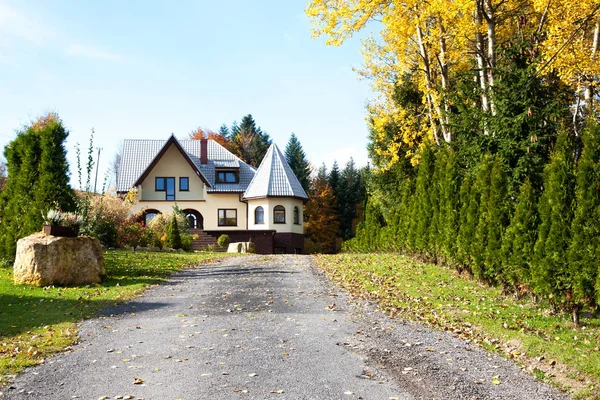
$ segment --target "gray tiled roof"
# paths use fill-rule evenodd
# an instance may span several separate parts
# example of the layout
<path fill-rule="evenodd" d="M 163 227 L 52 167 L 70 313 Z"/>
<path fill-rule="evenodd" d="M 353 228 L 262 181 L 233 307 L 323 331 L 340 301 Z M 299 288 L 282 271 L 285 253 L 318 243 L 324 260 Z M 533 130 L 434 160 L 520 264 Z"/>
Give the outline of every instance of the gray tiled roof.
<path fill-rule="evenodd" d="M 244 194 L 244 199 L 271 197 L 293 197 L 305 199 L 309 198 L 281 152 L 275 144 L 272 144 L 262 161 L 253 179 Z"/>
<path fill-rule="evenodd" d="M 255 174 L 256 170 L 238 158 L 216 142 L 208 139 L 208 164 L 200 164 L 200 140 L 178 140 L 178 142 L 198 169 L 209 183 L 210 187 L 207 187 L 207 192 L 235 192 L 240 193 L 245 191 Z M 123 152 L 119 172 L 117 188 L 117 192 L 127 192 L 142 175 L 165 145 L 167 140 L 130 139 L 124 141 Z M 239 183 L 231 184 L 215 183 L 215 169 L 222 168 L 233 168 L 239 166 Z"/>

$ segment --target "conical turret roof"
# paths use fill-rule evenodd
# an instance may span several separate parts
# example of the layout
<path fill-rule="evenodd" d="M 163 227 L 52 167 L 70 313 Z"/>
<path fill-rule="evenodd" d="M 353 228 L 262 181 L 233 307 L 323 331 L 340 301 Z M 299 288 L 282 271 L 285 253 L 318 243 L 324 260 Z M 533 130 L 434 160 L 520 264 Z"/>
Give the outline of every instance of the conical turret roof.
<path fill-rule="evenodd" d="M 275 144 L 272 144 L 263 159 L 255 175 L 244 194 L 243 198 L 247 199 L 271 197 L 291 197 L 306 200 L 308 196 L 281 152 Z"/>

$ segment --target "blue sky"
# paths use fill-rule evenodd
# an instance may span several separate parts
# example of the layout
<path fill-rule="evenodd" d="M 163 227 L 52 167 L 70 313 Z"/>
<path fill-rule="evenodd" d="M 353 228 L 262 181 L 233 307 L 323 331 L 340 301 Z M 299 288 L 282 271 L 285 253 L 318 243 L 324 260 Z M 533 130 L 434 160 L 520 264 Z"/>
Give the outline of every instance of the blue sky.
<path fill-rule="evenodd" d="M 166 139 L 172 132 L 179 138 L 186 138 L 190 131 L 199 126 L 216 130 L 224 123 L 228 125 L 249 113 L 283 150 L 292 131 L 298 136 L 310 161 L 317 166 L 324 162 L 330 166 L 335 158 L 342 165 L 352 156 L 359 165 L 367 164 L 365 105 L 370 94 L 367 82 L 360 81 L 352 68 L 361 66 L 360 41 L 356 37 L 339 47 L 325 46 L 322 39 L 313 40 L 310 36 L 310 22 L 304 14 L 305 2 L 297 0 L 215 1 L 54 1 L 0 0 L 0 146 L 4 147 L 15 135 L 16 130 L 38 116 L 51 111 L 57 112 L 71 133 L 67 145 L 73 176 L 75 163 L 74 143 L 87 147 L 91 128 L 96 129 L 95 145 L 102 147 L 100 174 L 104 174 L 124 138 Z"/>

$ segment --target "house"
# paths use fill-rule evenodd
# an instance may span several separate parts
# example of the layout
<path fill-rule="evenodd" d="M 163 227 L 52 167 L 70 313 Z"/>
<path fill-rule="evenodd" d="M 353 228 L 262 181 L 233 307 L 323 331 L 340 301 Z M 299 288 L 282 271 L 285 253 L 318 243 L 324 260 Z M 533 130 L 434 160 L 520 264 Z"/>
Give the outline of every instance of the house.
<path fill-rule="evenodd" d="M 135 189 L 135 199 L 131 212 L 146 221 L 158 214 L 171 212 L 175 203 L 184 212 L 194 232 L 200 236 L 194 247 L 201 247 L 203 243 L 215 243 L 220 234 L 228 234 L 232 242 L 254 241 L 257 252 L 262 254 L 279 253 L 302 253 L 304 249 L 303 207 L 308 197 L 280 150 L 275 144 L 271 145 L 258 169 L 247 164 L 213 140 L 177 140 L 173 134 L 168 140 L 125 140 L 117 182 L 117 193 L 124 197 L 131 189 Z"/>

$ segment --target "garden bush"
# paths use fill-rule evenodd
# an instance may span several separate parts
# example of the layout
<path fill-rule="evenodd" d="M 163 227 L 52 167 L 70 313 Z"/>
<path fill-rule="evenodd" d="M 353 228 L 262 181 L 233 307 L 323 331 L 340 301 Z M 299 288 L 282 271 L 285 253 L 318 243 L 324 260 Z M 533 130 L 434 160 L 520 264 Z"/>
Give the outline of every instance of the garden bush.
<path fill-rule="evenodd" d="M 223 234 L 218 238 L 217 242 L 218 244 L 221 248 L 225 248 L 229 246 L 230 241 L 230 237 L 226 234 Z"/>

